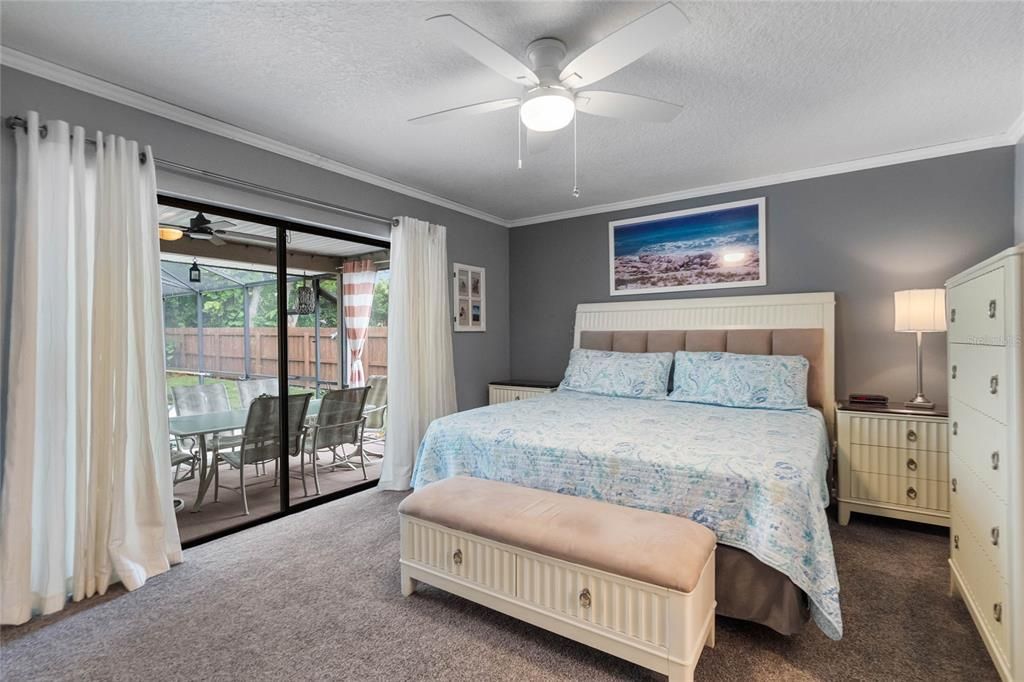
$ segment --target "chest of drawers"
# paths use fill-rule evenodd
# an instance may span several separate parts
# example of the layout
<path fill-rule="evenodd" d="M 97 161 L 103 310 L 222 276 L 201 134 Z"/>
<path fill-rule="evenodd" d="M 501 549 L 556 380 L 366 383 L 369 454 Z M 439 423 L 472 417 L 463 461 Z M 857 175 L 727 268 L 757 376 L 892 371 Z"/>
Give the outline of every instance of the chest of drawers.
<path fill-rule="evenodd" d="M 1024 463 L 1024 405 L 1022 401 L 1024 354 L 1022 319 L 1022 267 L 1024 245 L 1003 252 L 947 281 L 949 418 L 951 540 L 950 545 L 951 591 L 962 596 L 1003 680 L 1024 679 Z"/>
<path fill-rule="evenodd" d="M 841 403 L 837 409 L 839 520 L 842 525 L 848 524 L 852 512 L 871 514 L 940 525 L 949 525 L 949 475 L 947 420 L 945 412 L 932 410 L 912 410 L 900 407 L 855 407 Z"/>

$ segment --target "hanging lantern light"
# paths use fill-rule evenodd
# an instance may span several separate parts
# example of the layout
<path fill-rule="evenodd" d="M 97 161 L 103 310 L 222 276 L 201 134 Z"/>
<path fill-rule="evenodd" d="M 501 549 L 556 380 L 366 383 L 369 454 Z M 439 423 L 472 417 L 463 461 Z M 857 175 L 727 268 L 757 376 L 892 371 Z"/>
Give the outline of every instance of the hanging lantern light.
<path fill-rule="evenodd" d="M 302 285 L 296 288 L 297 298 L 296 313 L 300 315 L 309 315 L 314 313 L 315 305 L 315 293 L 313 288 L 307 285 L 304 279 Z"/>
<path fill-rule="evenodd" d="M 196 260 L 194 259 L 192 266 L 189 269 L 189 281 L 192 283 L 201 283 L 201 272 Z"/>

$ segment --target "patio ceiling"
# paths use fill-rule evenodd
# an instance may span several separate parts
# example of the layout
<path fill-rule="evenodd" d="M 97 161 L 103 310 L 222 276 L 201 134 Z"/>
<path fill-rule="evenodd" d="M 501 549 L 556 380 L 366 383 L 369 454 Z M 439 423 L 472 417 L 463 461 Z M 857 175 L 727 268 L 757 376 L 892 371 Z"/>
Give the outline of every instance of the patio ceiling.
<path fill-rule="evenodd" d="M 288 250 L 322 256 L 337 257 L 347 257 L 379 251 L 379 247 L 356 243 L 330 237 L 324 237 L 288 231 Z M 203 213 L 211 222 L 226 221 L 233 226 L 221 226 L 229 232 L 242 235 L 251 235 L 274 238 L 276 234 L 276 228 L 262 223 L 250 222 L 227 218 L 208 213 Z M 165 206 L 159 206 L 159 222 L 164 224 L 187 228 L 190 220 L 196 216 L 196 211 Z M 268 245 L 267 250 L 273 251 L 273 247 Z"/>

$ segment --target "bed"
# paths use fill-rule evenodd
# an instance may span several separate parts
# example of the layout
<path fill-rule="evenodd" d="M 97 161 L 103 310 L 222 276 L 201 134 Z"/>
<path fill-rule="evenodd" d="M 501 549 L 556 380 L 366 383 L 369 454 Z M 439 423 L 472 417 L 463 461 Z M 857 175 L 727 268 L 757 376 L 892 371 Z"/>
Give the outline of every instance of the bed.
<path fill-rule="evenodd" d="M 808 616 L 832 639 L 842 637 L 838 581 L 825 509 L 829 500 L 827 481 L 833 410 L 833 294 L 795 295 L 580 305 L 576 313 L 575 347 L 629 352 L 708 350 L 763 354 L 804 355 L 810 362 L 807 409 L 792 411 L 730 408 L 710 405 L 602 396 L 563 390 L 543 397 L 458 413 L 433 422 L 421 443 L 413 480 L 414 488 L 454 475 L 467 475 L 597 499 L 691 518 L 715 531 L 719 540 L 718 613 L 759 622 L 787 635 L 797 631 Z"/>

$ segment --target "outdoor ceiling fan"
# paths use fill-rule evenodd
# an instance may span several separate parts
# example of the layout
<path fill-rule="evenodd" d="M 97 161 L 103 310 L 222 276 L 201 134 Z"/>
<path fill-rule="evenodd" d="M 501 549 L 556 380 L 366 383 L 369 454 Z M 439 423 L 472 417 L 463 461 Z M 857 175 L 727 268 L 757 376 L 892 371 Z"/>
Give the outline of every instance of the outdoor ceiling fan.
<path fill-rule="evenodd" d="M 232 229 L 236 224 L 226 220 L 211 221 L 200 211 L 189 222 L 189 227 L 163 223 L 159 225 L 160 239 L 168 241 L 177 240 L 184 236 L 194 239 L 208 241 L 217 247 L 229 242 L 235 243 L 276 246 L 276 239 L 269 237 L 228 231 L 227 227 Z"/>
<path fill-rule="evenodd" d="M 530 152 L 539 151 L 550 142 L 550 133 L 564 128 L 575 121 L 576 112 L 621 119 L 670 123 L 680 112 L 683 107 L 651 98 L 611 91 L 582 89 L 609 76 L 640 58 L 680 31 L 687 23 L 685 15 L 671 3 L 667 3 L 626 25 L 585 50 L 563 67 L 568 48 L 562 41 L 552 38 L 542 38 L 529 44 L 526 51 L 531 68 L 480 33 L 450 14 L 430 18 L 426 22 L 452 43 L 488 67 L 525 88 L 522 96 L 469 104 L 413 118 L 410 123 L 431 123 L 518 107 L 521 123 L 528 129 L 527 146 Z"/>

